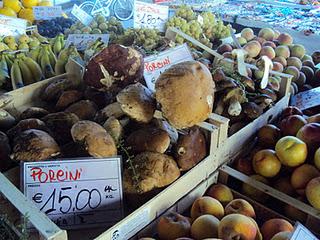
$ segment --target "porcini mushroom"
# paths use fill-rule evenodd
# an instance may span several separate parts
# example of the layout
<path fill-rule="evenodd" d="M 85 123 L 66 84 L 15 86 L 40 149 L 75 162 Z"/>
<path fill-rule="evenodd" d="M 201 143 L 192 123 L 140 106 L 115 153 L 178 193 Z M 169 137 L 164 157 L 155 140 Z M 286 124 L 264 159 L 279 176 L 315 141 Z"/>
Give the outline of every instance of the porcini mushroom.
<path fill-rule="evenodd" d="M 113 117 L 117 118 L 117 119 L 121 117 L 126 114 L 122 111 L 122 109 L 120 103 L 116 102 L 115 102 L 108 105 L 96 113 L 94 120 L 99 123 L 104 123 L 108 118 Z"/>
<path fill-rule="evenodd" d="M 244 114 L 250 119 L 252 120 L 258 118 L 263 112 L 263 108 L 255 103 L 253 102 L 245 102 L 247 103 L 243 103 L 242 106 Z"/>
<path fill-rule="evenodd" d="M 225 109 L 223 108 L 228 105 L 228 114 L 231 116 L 239 116 L 242 110 L 241 103 L 243 103 L 247 101 L 244 90 L 238 87 L 235 88 L 230 88 L 223 90 L 225 91 L 223 96 L 221 100 L 219 102 L 216 109 L 217 110 L 221 111 L 221 109 Z M 222 113 L 224 111 L 220 112 Z"/>
<path fill-rule="evenodd" d="M 114 138 L 115 142 L 118 142 L 119 140 L 123 135 L 124 130 L 122 125 L 120 121 L 114 117 L 112 115 L 111 117 L 107 119 L 103 126 L 110 135 Z"/>
<path fill-rule="evenodd" d="M 50 113 L 48 111 L 42 108 L 38 107 L 29 107 L 20 114 L 20 119 L 27 119 L 34 118 L 39 119 L 45 116 Z"/>
<path fill-rule="evenodd" d="M 70 112 L 75 114 L 82 120 L 89 120 L 93 119 L 96 114 L 97 110 L 97 107 L 95 103 L 89 100 L 82 100 L 80 101 L 75 103 L 69 106 L 65 111 L 66 112 Z"/>
<path fill-rule="evenodd" d="M 264 109 L 271 105 L 273 102 L 272 98 L 269 96 L 265 94 L 261 94 L 259 95 L 254 98 L 254 102 L 259 105 L 262 109 Z"/>
<path fill-rule="evenodd" d="M 129 85 L 121 91 L 120 91 L 116 97 L 118 103 L 120 104 L 122 111 L 132 119 L 138 122 L 147 123 L 151 121 L 153 117 L 154 112 L 156 108 L 156 101 L 152 96 L 152 92 L 147 88 L 140 83 L 139 83 Z"/>
<path fill-rule="evenodd" d="M 12 139 L 17 136 L 22 132 L 29 129 L 36 129 L 44 131 L 48 133 L 49 133 L 49 129 L 48 128 L 44 122 L 38 119 L 34 118 L 29 118 L 31 119 L 24 119 L 22 120 L 16 125 L 12 128 L 7 131 L 7 134 L 10 139 Z"/>
<path fill-rule="evenodd" d="M 0 109 L 0 129 L 6 129 L 10 128 L 15 124 L 16 120 L 10 113 L 3 109 Z"/>

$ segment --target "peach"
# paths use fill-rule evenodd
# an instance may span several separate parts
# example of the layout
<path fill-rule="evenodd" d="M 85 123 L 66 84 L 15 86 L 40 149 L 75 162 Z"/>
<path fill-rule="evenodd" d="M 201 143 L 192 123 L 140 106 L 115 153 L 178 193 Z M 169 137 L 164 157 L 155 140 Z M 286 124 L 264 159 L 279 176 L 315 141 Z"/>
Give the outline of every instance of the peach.
<path fill-rule="evenodd" d="M 316 66 L 319 62 L 320 64 L 320 51 L 316 51 L 311 55 L 313 56 L 311 56 L 313 61 L 315 64 Z"/>
<path fill-rule="evenodd" d="M 262 176 L 267 177 L 273 177 L 277 175 L 280 171 L 281 167 L 281 164 L 274 150 L 266 149 L 258 152 L 254 155 L 252 163 L 254 171 Z"/>
<path fill-rule="evenodd" d="M 253 30 L 250 28 L 245 28 L 243 29 L 242 29 L 241 33 L 241 37 L 245 38 L 248 42 L 249 41 L 252 40 L 255 36 Z"/>
<path fill-rule="evenodd" d="M 275 91 L 279 91 L 280 89 L 280 81 L 282 80 L 277 77 L 273 76 L 274 77 L 269 77 L 269 81 L 268 79 L 269 83 L 267 84 L 269 84 L 271 89 Z M 280 63 L 279 64 L 282 66 Z"/>
<path fill-rule="evenodd" d="M 300 59 L 296 57 L 289 57 L 287 60 L 287 65 L 290 66 L 294 66 L 299 70 L 301 70 L 302 66 L 302 63 Z"/>
<path fill-rule="evenodd" d="M 273 48 L 269 46 L 266 46 L 262 47 L 262 48 L 259 55 L 260 57 L 262 56 L 266 56 L 271 59 L 275 58 L 275 52 Z"/>
<path fill-rule="evenodd" d="M 233 49 L 231 45 L 226 43 L 221 45 L 217 48 L 217 52 L 221 54 L 222 54 L 226 52 L 232 52 Z"/>
<path fill-rule="evenodd" d="M 296 136 L 304 142 L 306 143 L 310 152 L 310 154 L 313 154 L 320 146 L 320 124 L 318 123 L 309 123 L 305 125 L 298 131 L 298 132 Z"/>
<path fill-rule="evenodd" d="M 267 41 L 263 43 L 262 47 L 267 46 L 269 46 L 273 48 L 274 49 L 277 47 L 275 43 L 271 41 Z"/>
<path fill-rule="evenodd" d="M 296 57 L 300 59 L 303 59 L 301 58 L 305 55 L 306 51 L 303 45 L 299 44 L 294 44 L 290 49 L 290 54 L 292 57 Z"/>
<path fill-rule="evenodd" d="M 276 47 L 275 50 L 276 57 L 282 57 L 286 59 L 290 57 L 290 51 L 288 47 L 286 46 L 281 45 L 281 46 Z"/>
<path fill-rule="evenodd" d="M 280 232 L 287 231 L 292 232 L 294 228 L 293 227 L 291 224 L 291 223 L 284 219 L 277 218 L 273 218 L 265 222 L 260 229 L 264 240 L 271 240 L 274 235 Z"/>
<path fill-rule="evenodd" d="M 268 41 L 272 41 L 274 39 L 275 35 L 274 31 L 272 30 L 274 29 L 268 28 L 264 28 L 260 30 L 258 34 L 258 37 L 260 37 Z"/>
<path fill-rule="evenodd" d="M 315 65 L 313 61 L 311 60 L 306 60 L 302 62 L 302 63 L 303 66 L 307 66 L 311 68 L 315 71 Z"/>
<path fill-rule="evenodd" d="M 259 37 L 255 37 L 254 40 L 260 43 L 261 47 L 262 45 L 263 44 L 267 41 L 263 38 Z"/>
<path fill-rule="evenodd" d="M 299 88 L 300 89 L 302 89 L 304 86 L 306 82 L 306 77 L 304 73 L 302 72 L 301 71 L 297 80 L 295 82 Z"/>
<path fill-rule="evenodd" d="M 293 42 L 293 38 L 287 33 L 281 33 L 278 37 L 277 39 L 280 45 L 291 45 Z"/>
<path fill-rule="evenodd" d="M 228 204 L 229 202 L 233 200 L 233 195 L 231 190 L 230 189 L 230 188 L 223 184 L 213 184 L 208 190 L 206 195 L 212 197 L 216 199 L 224 206 Z"/>
<path fill-rule="evenodd" d="M 313 79 L 314 75 L 314 70 L 310 67 L 306 66 L 302 66 L 301 71 L 302 72 L 305 74 L 306 78 L 306 82 L 308 83 Z"/>
<path fill-rule="evenodd" d="M 236 213 L 244 215 L 250 217 L 255 218 L 255 211 L 251 204 L 247 201 L 243 199 L 233 199 L 225 208 L 225 215 L 230 215 L 228 214 Z"/>
<path fill-rule="evenodd" d="M 275 57 L 273 60 L 273 62 L 278 62 L 282 64 L 284 68 L 285 67 L 287 66 L 287 61 L 284 57 L 280 56 L 279 57 Z"/>
<path fill-rule="evenodd" d="M 283 119 L 291 115 L 299 115 L 303 116 L 303 115 L 302 111 L 298 108 L 294 106 L 288 106 L 290 107 L 286 107 L 282 112 L 281 115 L 281 119 Z"/>
<path fill-rule="evenodd" d="M 233 56 L 231 52 L 225 52 L 222 54 L 225 58 L 232 59 L 233 59 Z"/>
<path fill-rule="evenodd" d="M 299 91 L 298 85 L 294 82 L 291 82 L 291 86 L 292 86 L 294 90 L 294 94 L 297 94 Z"/>
<path fill-rule="evenodd" d="M 315 153 L 314 158 L 314 163 L 318 170 L 320 170 L 320 148 L 318 148 Z"/>
<path fill-rule="evenodd" d="M 290 240 L 291 238 L 292 232 L 286 231 L 282 231 L 284 232 L 280 232 L 274 235 L 271 240 Z"/>
<path fill-rule="evenodd" d="M 247 158 L 239 158 L 236 160 L 235 161 L 234 165 L 233 165 L 235 169 L 247 175 L 252 175 L 254 172 L 252 167 L 251 160 Z"/>
<path fill-rule="evenodd" d="M 308 151 L 306 143 L 305 143 L 298 138 L 293 136 L 285 136 L 280 139 L 277 143 L 275 147 L 276 154 L 283 165 L 291 167 L 295 167 L 300 165 L 306 161 Z"/>
<path fill-rule="evenodd" d="M 247 43 L 247 40 L 245 38 L 241 37 L 237 37 L 237 39 L 240 45 L 243 46 Z"/>
<path fill-rule="evenodd" d="M 279 178 L 274 184 L 273 187 L 279 191 L 291 196 L 293 196 L 295 193 L 295 189 L 292 187 L 291 182 L 289 177 L 281 177 L 283 178 Z"/>
<path fill-rule="evenodd" d="M 283 72 L 284 68 L 282 64 L 278 62 L 273 62 L 273 69 L 272 70 L 279 72 Z"/>
<path fill-rule="evenodd" d="M 315 208 L 318 210 L 320 210 L 320 177 L 318 177 L 313 179 L 308 183 L 305 191 L 308 202 Z"/>
<path fill-rule="evenodd" d="M 199 217 L 194 221 L 191 227 L 191 235 L 194 239 L 199 240 L 205 239 L 206 238 L 210 238 L 217 237 L 218 235 L 218 228 L 220 221 L 215 217 L 211 215 L 207 214 Z"/>
<path fill-rule="evenodd" d="M 294 66 L 287 66 L 287 67 L 284 71 L 284 73 L 286 73 L 293 76 L 292 79 L 292 81 L 296 81 L 299 77 L 300 73 L 299 69 L 298 69 Z"/>
<path fill-rule="evenodd" d="M 320 113 L 313 115 L 307 118 L 307 122 L 310 123 L 320 123 Z"/>
<path fill-rule="evenodd" d="M 301 61 L 304 61 L 309 60 L 313 61 L 312 57 L 310 55 L 306 54 L 302 57 Z"/>
<path fill-rule="evenodd" d="M 255 240 L 258 232 L 257 228 L 255 224 L 252 219 L 244 215 L 240 214 L 231 214 L 226 216 L 220 221 L 220 223 L 218 229 L 218 237 L 224 239 L 234 239 L 251 240 Z"/>
<path fill-rule="evenodd" d="M 314 178 L 320 176 L 320 172 L 317 169 L 317 168 L 309 164 L 303 164 L 294 170 L 291 176 L 291 184 L 298 194 L 303 195 L 305 194 L 305 189 L 309 181 Z"/>
<path fill-rule="evenodd" d="M 243 183 L 242 186 L 242 192 L 246 195 L 256 200 L 261 202 L 265 202 L 268 198 L 268 195 L 267 195 L 263 192 L 253 187 L 252 186 L 245 183 Z M 269 183 L 267 179 L 262 176 L 258 175 L 251 175 L 250 177 L 265 184 L 267 184 Z"/>
<path fill-rule="evenodd" d="M 249 57 L 250 57 L 254 58 L 258 56 L 261 50 L 261 46 L 259 42 L 254 40 L 255 41 L 248 42 L 243 48 L 244 50 L 248 52 Z"/>
<path fill-rule="evenodd" d="M 157 231 L 159 236 L 161 240 L 168 240 L 175 239 L 181 237 L 186 237 L 190 235 L 191 225 L 188 219 L 185 217 L 177 213 L 170 213 L 169 215 L 160 217 L 159 221 L 157 225 Z"/>
<path fill-rule="evenodd" d="M 274 29 L 275 37 L 275 39 L 279 39 L 278 38 L 281 33 L 277 30 Z"/>
<path fill-rule="evenodd" d="M 295 136 L 300 129 L 305 125 L 307 124 L 307 122 L 302 116 L 298 115 L 291 115 L 284 119 L 280 122 L 280 129 L 283 135 L 286 136 L 288 135 Z"/>
<path fill-rule="evenodd" d="M 270 124 L 267 124 L 259 129 L 258 134 L 258 142 L 260 146 L 265 147 L 274 147 L 277 142 L 280 138 L 281 136 L 281 132 L 279 128 L 274 125 Z"/>
<path fill-rule="evenodd" d="M 211 197 L 207 196 L 202 196 L 204 197 L 200 197 L 194 201 L 194 202 L 191 209 L 191 217 L 193 222 L 196 218 L 197 218 L 202 215 L 209 214 L 214 216 L 220 219 L 224 216 L 224 208 L 222 204 L 217 200 Z"/>

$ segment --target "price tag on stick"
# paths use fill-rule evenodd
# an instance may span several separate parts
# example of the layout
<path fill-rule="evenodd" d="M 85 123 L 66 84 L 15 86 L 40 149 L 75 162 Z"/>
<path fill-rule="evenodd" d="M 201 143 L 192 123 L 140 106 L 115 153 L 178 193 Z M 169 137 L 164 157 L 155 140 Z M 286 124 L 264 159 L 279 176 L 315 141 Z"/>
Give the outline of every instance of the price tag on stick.
<path fill-rule="evenodd" d="M 10 17 L 3 15 L 0 14 L 0 36 L 18 36 L 26 33 L 27 25 L 27 21 L 23 19 L 16 18 Z"/>
<path fill-rule="evenodd" d="M 261 89 L 265 89 L 267 87 L 269 79 L 269 75 L 270 71 L 273 67 L 273 63 L 272 62 L 267 56 L 262 56 L 262 60 L 264 61 L 264 74 L 260 84 Z"/>
<path fill-rule="evenodd" d="M 75 45 L 78 50 L 82 51 L 86 49 L 88 46 L 94 42 L 99 38 L 101 38 L 102 41 L 107 44 L 109 41 L 109 34 L 69 34 L 67 39 L 66 42 L 66 47 L 68 47 L 71 43 Z"/>
<path fill-rule="evenodd" d="M 305 227 L 300 223 L 298 222 L 296 222 L 293 233 L 292 234 L 290 240 L 318 240 L 318 238 L 314 235 Z"/>
<path fill-rule="evenodd" d="M 61 161 L 29 162 L 23 163 L 22 172 L 23 179 L 22 186 L 25 196 L 34 202 L 38 208 L 42 211 L 59 226 L 70 229 L 102 225 L 111 225 L 123 218 L 123 196 L 122 189 L 121 158 L 113 157 L 115 158 L 95 159 L 65 160 Z"/>
<path fill-rule="evenodd" d="M 169 14 L 169 10 L 168 6 L 153 4 L 143 2 L 135 1 L 134 6 L 134 28 L 144 28 L 157 29 L 160 31 L 164 31 L 166 21 L 168 20 Z"/>
<path fill-rule="evenodd" d="M 236 55 L 238 71 L 240 75 L 247 77 L 248 77 L 248 75 L 244 59 L 245 55 L 247 52 L 245 50 L 241 49 L 234 49 L 232 52 L 232 54 Z"/>
<path fill-rule="evenodd" d="M 81 23 L 87 26 L 93 21 L 93 17 L 91 16 L 83 10 L 78 6 L 75 4 L 72 9 L 71 14 L 75 16 Z"/>
<path fill-rule="evenodd" d="M 49 6 L 51 7 L 45 6 L 37 6 L 33 7 L 33 12 L 35 20 L 47 20 L 55 18 L 61 17 L 63 12 L 62 11 L 62 7 L 60 6 Z"/>

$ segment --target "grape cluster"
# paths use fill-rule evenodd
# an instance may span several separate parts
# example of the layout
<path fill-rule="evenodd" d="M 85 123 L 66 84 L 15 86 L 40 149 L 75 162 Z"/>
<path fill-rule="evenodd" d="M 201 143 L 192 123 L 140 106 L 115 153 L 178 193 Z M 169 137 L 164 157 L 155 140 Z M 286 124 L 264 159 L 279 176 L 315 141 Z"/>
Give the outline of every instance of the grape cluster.
<path fill-rule="evenodd" d="M 179 17 L 180 17 L 188 21 L 194 20 L 196 19 L 196 15 L 193 10 L 189 6 L 185 5 L 181 5 L 177 10 L 176 12 L 176 16 Z"/>
<path fill-rule="evenodd" d="M 46 20 L 40 21 L 37 23 L 38 32 L 43 36 L 47 37 L 52 38 L 56 37 L 59 33 L 64 33 L 65 30 L 69 28 L 70 28 L 73 23 L 73 20 L 69 18 L 59 17 L 60 18 L 55 18 L 50 20 Z"/>

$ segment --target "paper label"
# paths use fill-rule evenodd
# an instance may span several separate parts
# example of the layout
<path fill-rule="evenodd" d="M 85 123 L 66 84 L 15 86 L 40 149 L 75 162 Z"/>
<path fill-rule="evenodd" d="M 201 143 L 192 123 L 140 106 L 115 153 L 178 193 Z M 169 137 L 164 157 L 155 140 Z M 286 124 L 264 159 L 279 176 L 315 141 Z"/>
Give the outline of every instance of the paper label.
<path fill-rule="evenodd" d="M 157 55 L 153 55 L 145 58 L 144 61 L 144 77 L 147 85 L 150 90 L 154 92 L 155 90 L 155 85 L 156 81 L 160 75 L 160 74 L 173 65 L 181 62 L 194 60 L 193 59 L 192 55 L 186 44 L 184 44 L 165 51 Z"/>
<path fill-rule="evenodd" d="M 239 74 L 243 76 L 248 77 L 248 75 L 245 63 L 244 61 L 244 57 L 246 53 L 246 51 L 242 49 L 234 49 L 232 52 L 232 54 L 236 54 L 237 58 L 236 56 L 237 62 L 237 66 Z"/>
<path fill-rule="evenodd" d="M 119 229 L 115 230 L 112 234 L 112 240 L 114 239 L 119 240 L 126 240 L 132 237 L 138 232 L 150 223 L 149 217 L 150 213 L 149 209 L 144 209 L 131 218 L 128 219 Z"/>
<path fill-rule="evenodd" d="M 123 218 L 123 196 L 122 187 L 121 158 L 113 157 L 115 158 L 53 161 L 37 162 L 27 162 L 23 163 L 22 174 L 22 186 L 25 196 L 29 199 L 54 222 L 59 226 L 70 229 L 75 228 L 81 228 L 90 226 L 107 225 L 111 225 L 117 222 Z"/>
<path fill-rule="evenodd" d="M 266 56 L 262 56 L 262 58 L 264 61 L 264 74 L 260 84 L 260 88 L 263 89 L 267 87 L 269 79 L 269 73 L 273 66 L 273 64 L 271 60 Z"/>
<path fill-rule="evenodd" d="M 71 14 L 72 14 L 83 24 L 87 26 L 93 21 L 93 17 L 91 16 L 80 8 L 75 4 L 72 9 Z"/>
<path fill-rule="evenodd" d="M 290 239 L 291 240 L 318 240 L 318 238 L 314 235 L 306 228 L 300 223 L 298 222 L 296 222 L 294 230 Z"/>
<path fill-rule="evenodd" d="M 135 1 L 134 6 L 134 28 L 144 28 L 157 29 L 160 31 L 164 31 L 166 21 L 168 20 L 169 14 L 169 7 L 167 6 L 160 5 L 147 3 L 143 2 Z"/>
<path fill-rule="evenodd" d="M 35 20 L 49 20 L 55 18 L 61 17 L 63 12 L 62 11 L 62 7 L 60 6 L 36 6 L 34 7 L 33 8 L 33 12 Z"/>
<path fill-rule="evenodd" d="M 172 2 L 172 0 L 154 0 L 154 3 L 158 4 L 161 3 L 165 3 Z"/>
<path fill-rule="evenodd" d="M 109 40 L 109 34 L 69 34 L 67 39 L 66 42 L 66 47 L 67 47 L 72 43 L 75 45 L 78 50 L 82 51 L 84 50 L 91 44 L 99 38 L 101 38 L 102 41 L 107 44 Z"/>
<path fill-rule="evenodd" d="M 15 18 L 10 17 L 3 15 L 0 14 L 0 36 L 18 36 L 24 34 L 26 34 L 27 25 L 27 21 L 23 19 Z"/>

